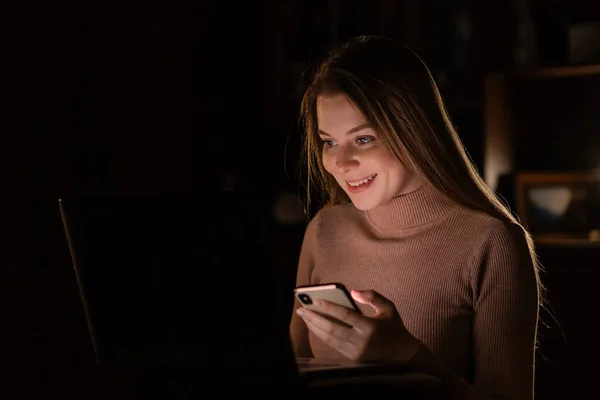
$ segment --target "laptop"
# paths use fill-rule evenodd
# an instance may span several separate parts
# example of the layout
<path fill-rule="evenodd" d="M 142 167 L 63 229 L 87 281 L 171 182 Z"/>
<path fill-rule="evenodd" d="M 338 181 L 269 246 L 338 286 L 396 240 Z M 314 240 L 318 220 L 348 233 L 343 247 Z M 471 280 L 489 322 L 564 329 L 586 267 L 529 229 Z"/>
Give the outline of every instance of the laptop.
<path fill-rule="evenodd" d="M 209 196 L 201 194 L 114 195 L 85 195 L 65 196 L 59 200 L 59 208 L 88 327 L 90 347 L 99 366 L 128 371 L 153 381 L 159 375 L 190 375 L 191 380 L 217 384 L 219 375 L 226 374 L 230 383 L 259 382 L 296 383 L 300 375 L 289 338 L 289 311 L 277 311 L 276 284 L 268 252 L 269 222 L 257 201 L 232 192 L 215 192 Z"/>

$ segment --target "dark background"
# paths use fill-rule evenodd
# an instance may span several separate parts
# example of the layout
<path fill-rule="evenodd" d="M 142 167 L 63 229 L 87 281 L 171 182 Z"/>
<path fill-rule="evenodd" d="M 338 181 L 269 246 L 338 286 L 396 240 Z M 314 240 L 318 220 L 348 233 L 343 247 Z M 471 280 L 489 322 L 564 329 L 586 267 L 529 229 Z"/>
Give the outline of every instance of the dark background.
<path fill-rule="evenodd" d="M 261 199 L 263 218 L 272 218 L 271 209 L 279 194 L 288 193 L 304 199 L 296 168 L 300 142 L 296 118 L 305 79 L 303 75 L 334 44 L 356 34 L 380 34 L 394 37 L 412 46 L 425 60 L 437 79 L 456 126 L 478 168 L 484 172 L 485 118 L 485 79 L 489 74 L 568 65 L 567 30 L 574 23 L 600 21 L 598 1 L 532 1 L 526 8 L 532 16 L 535 54 L 528 63 L 519 61 L 517 49 L 526 47 L 517 34 L 524 21 L 517 12 L 523 1 L 314 1 L 272 1 L 231 3 L 204 0 L 194 7 L 159 4 L 119 5 L 109 3 L 57 4 L 42 1 L 27 4 L 9 38 L 17 45 L 15 76 L 17 89 L 6 112 L 17 119 L 18 130 L 5 132 L 4 158 L 5 185 L 6 279 L 2 279 L 3 348 L 10 371 L 3 376 L 25 388 L 33 382 L 63 391 L 127 392 L 128 380 L 117 373 L 96 370 L 56 202 L 62 194 L 80 191 L 105 192 L 172 192 L 194 190 L 209 195 L 228 175 L 241 195 Z M 550 398 L 562 388 L 592 391 L 598 352 L 594 325 L 598 298 L 595 289 L 599 263 L 598 248 L 541 247 L 539 252 L 548 272 L 544 276 L 558 325 L 546 314 L 538 370 L 538 399 Z M 515 165 L 530 170 L 599 168 L 600 164 L 599 120 L 585 108 L 598 103 L 598 74 L 585 81 L 556 81 L 537 91 L 526 88 L 540 82 L 515 84 L 516 115 L 523 116 L 516 149 L 534 148 L 534 157 L 520 156 Z M 281 294 L 291 288 L 305 221 L 292 224 L 279 224 L 273 234 L 273 253 L 280 265 Z M 536 107 L 551 98 L 561 98 L 558 108 Z M 291 307 L 291 297 L 283 299 L 278 307 Z M 260 263 L 249 261 L 248 267 L 260 268 Z"/>

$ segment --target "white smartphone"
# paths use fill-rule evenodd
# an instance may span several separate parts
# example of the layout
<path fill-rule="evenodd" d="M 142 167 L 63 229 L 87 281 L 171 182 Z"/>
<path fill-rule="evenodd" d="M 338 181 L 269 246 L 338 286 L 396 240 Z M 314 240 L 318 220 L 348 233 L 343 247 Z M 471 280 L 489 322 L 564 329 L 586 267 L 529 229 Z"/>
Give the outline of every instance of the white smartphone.
<path fill-rule="evenodd" d="M 314 300 L 320 299 L 349 308 L 360 313 L 359 309 L 349 292 L 343 284 L 339 283 L 328 283 L 324 284 L 300 286 L 295 288 L 294 291 L 296 297 L 302 306 L 312 310 L 314 307 Z"/>

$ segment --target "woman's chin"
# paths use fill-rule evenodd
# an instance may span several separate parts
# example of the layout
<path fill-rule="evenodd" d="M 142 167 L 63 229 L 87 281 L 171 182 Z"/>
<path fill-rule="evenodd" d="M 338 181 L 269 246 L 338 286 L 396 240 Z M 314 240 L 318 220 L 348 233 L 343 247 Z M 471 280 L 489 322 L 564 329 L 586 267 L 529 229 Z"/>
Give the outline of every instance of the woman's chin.
<path fill-rule="evenodd" d="M 370 197 L 372 198 L 356 198 L 359 196 L 352 196 L 350 198 L 352 202 L 355 207 L 356 208 L 362 211 L 368 211 L 377 207 L 381 204 L 380 203 L 377 199 Z"/>

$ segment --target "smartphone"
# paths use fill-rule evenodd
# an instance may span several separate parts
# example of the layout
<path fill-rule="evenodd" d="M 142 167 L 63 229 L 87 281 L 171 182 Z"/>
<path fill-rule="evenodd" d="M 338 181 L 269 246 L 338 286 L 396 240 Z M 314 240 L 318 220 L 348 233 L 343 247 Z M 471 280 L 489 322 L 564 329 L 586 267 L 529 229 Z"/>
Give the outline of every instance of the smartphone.
<path fill-rule="evenodd" d="M 314 307 L 314 300 L 320 299 L 346 307 L 360 313 L 359 309 L 349 292 L 343 284 L 339 283 L 328 283 L 324 284 L 300 286 L 295 288 L 294 291 L 296 297 L 302 306 L 312 310 Z"/>

